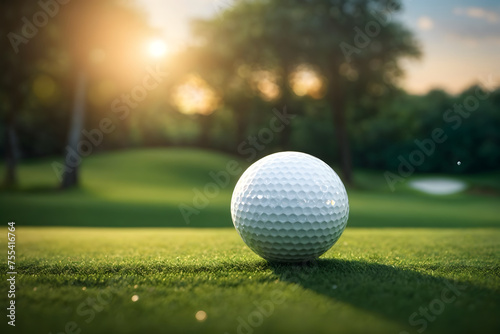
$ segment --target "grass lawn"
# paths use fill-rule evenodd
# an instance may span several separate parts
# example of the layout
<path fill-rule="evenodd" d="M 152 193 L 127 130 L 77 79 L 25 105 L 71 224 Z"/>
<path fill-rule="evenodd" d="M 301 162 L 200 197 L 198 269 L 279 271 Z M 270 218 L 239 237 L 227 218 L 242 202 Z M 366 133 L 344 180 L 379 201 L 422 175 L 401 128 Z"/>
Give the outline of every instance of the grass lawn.
<path fill-rule="evenodd" d="M 238 333 L 238 325 L 243 333 L 361 333 L 372 332 L 385 333 L 416 332 L 426 326 L 428 333 L 497 333 L 500 329 L 500 265 L 500 229 L 469 229 L 465 231 L 454 229 L 348 229 L 336 245 L 317 262 L 307 265 L 271 265 L 250 252 L 233 229 L 151 229 L 51 228 L 19 227 L 17 251 L 19 255 L 17 309 L 18 316 L 16 330 L 20 333 L 60 333 L 70 321 L 85 333 Z M 206 321 L 197 321 L 195 316 L 199 310 L 206 313 Z M 430 308 L 429 321 L 420 312 L 421 307 Z M 0 247 L 7 248 L 3 237 Z M 1 294 L 3 306 L 6 297 Z M 138 301 L 131 301 L 136 294 Z"/>
<path fill-rule="evenodd" d="M 33 161 L 22 166 L 19 170 L 21 185 L 18 191 L 0 191 L 0 221 L 15 220 L 21 225 L 50 226 L 131 227 L 232 227 L 229 209 L 230 197 L 239 175 L 231 177 L 227 186 L 220 188 L 217 196 L 209 198 L 207 206 L 189 217 L 189 223 L 184 219 L 179 208 L 179 203 L 192 207 L 197 191 L 203 194 L 205 185 L 214 182 L 210 174 L 226 170 L 226 164 L 234 157 L 197 150 L 174 149 L 147 149 L 98 154 L 85 159 L 82 166 L 82 188 L 64 192 L 55 189 L 58 183 L 56 175 L 51 166 L 52 160 Z M 402 184 L 392 193 L 384 180 L 383 171 L 359 171 L 355 174 L 357 188 L 348 190 L 350 209 L 349 227 L 500 227 L 500 172 L 463 178 L 474 191 L 469 193 L 438 197 L 419 193 Z M 243 171 L 249 164 L 245 161 L 236 161 Z M 0 164 L 0 176 L 4 170 Z M 487 189 L 485 194 L 480 193 L 482 189 Z"/>
<path fill-rule="evenodd" d="M 178 204 L 192 205 L 196 192 L 212 181 L 210 173 L 224 170 L 231 157 L 202 151 L 181 149 L 148 149 L 99 154 L 85 159 L 82 170 L 82 187 L 64 193 L 56 189 L 57 179 L 51 167 L 52 160 L 38 160 L 23 164 L 20 169 L 21 186 L 18 190 L 0 191 L 0 220 L 4 222 L 15 219 L 17 230 L 16 260 L 17 266 L 17 333 L 150 333 L 364 333 L 371 332 L 390 333 L 500 333 L 500 173 L 493 173 L 463 177 L 470 187 L 468 192 L 447 196 L 424 195 L 401 185 L 392 193 L 386 185 L 382 172 L 356 171 L 357 187 L 349 189 L 350 217 L 346 230 L 336 245 L 316 262 L 299 265 L 278 265 L 265 262 L 247 248 L 232 227 L 229 211 L 229 201 L 237 176 L 232 177 L 188 223 L 182 217 Z M 6 237 L 0 239 L 0 249 L 7 250 Z M 7 272 L 5 257 L 0 260 L 2 273 Z M 1 305 L 7 305 L 7 293 L 1 293 Z M 243 170 L 249 163 L 238 161 Z M 2 274 L 3 291 L 8 289 Z"/>

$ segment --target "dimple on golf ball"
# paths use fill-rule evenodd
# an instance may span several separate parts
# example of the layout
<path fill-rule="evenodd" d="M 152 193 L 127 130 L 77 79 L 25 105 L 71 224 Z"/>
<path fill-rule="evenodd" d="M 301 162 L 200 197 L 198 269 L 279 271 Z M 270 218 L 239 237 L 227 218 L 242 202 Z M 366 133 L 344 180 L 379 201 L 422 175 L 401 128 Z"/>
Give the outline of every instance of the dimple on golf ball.
<path fill-rule="evenodd" d="M 266 156 L 253 164 L 245 171 L 235 186 L 231 202 L 231 214 L 234 226 L 245 243 L 257 254 L 269 261 L 292 262 L 302 262 L 318 257 L 332 247 L 339 238 L 346 227 L 349 211 L 348 197 L 344 185 L 334 170 L 321 160 L 308 154 L 297 152 L 281 152 Z"/>

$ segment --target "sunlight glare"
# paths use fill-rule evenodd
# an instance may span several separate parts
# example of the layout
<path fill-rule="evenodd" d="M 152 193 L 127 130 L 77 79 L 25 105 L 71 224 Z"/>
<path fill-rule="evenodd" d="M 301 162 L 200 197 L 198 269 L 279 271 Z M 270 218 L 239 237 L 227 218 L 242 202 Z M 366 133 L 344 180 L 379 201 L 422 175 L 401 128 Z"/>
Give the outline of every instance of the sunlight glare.
<path fill-rule="evenodd" d="M 161 40 L 159 39 L 155 40 L 153 40 L 149 45 L 149 53 L 154 57 L 158 58 L 163 56 L 166 54 L 167 50 L 166 44 Z"/>

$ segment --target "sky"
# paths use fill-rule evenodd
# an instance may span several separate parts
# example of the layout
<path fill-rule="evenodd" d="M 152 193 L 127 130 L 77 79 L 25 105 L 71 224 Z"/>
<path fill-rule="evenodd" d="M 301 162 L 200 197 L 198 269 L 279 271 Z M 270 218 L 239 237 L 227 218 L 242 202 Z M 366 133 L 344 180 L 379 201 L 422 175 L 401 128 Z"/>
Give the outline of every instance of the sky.
<path fill-rule="evenodd" d="M 484 83 L 489 87 L 493 81 L 495 86 L 500 86 L 500 0 L 403 0 L 404 10 L 394 18 L 414 32 L 421 45 L 423 55 L 420 60 L 403 63 L 407 74 L 402 82 L 402 86 L 411 93 L 423 94 L 431 89 L 440 88 L 454 94 L 475 83 Z M 207 18 L 214 15 L 230 4 L 232 0 L 137 0 L 145 9 L 150 17 L 151 23 L 163 32 L 167 43 L 174 49 L 183 46 L 189 39 L 189 21 L 193 18 Z"/>

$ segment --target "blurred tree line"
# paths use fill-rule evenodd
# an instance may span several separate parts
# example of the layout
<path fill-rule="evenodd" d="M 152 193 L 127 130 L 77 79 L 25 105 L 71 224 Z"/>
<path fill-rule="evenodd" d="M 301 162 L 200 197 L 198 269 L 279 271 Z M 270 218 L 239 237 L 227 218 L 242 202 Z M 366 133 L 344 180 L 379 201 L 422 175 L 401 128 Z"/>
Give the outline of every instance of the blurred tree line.
<path fill-rule="evenodd" d="M 237 154 L 249 160 L 255 160 L 256 156 L 245 153 L 252 149 L 259 156 L 279 150 L 305 151 L 340 166 L 345 181 L 350 182 L 352 167 L 397 170 L 401 155 L 405 160 L 419 147 L 414 141 L 430 139 L 434 129 L 443 129 L 447 139 L 435 145 L 435 150 L 416 169 L 423 172 L 476 172 L 498 168 L 500 159 L 500 90 L 488 91 L 474 85 L 455 97 L 437 89 L 423 96 L 409 95 L 397 87 L 402 74 L 401 59 L 420 57 L 419 46 L 411 33 L 393 17 L 401 8 L 398 0 L 334 0 L 330 1 L 268 0 L 240 1 L 211 19 L 194 21 L 192 41 L 182 50 L 166 58 L 149 59 L 144 54 L 148 37 L 155 34 L 141 10 L 120 1 L 75 0 L 64 5 L 54 1 L 59 6 L 53 18 L 47 10 L 47 22 L 37 28 L 34 14 L 43 10 L 38 3 L 29 1 L 2 1 L 2 36 L 13 32 L 24 39 L 3 38 L 1 60 L 3 70 L 0 95 L 1 131 L 0 153 L 7 159 L 7 183 L 15 184 L 15 167 L 17 159 L 59 155 L 67 185 L 77 184 L 77 167 L 65 170 L 75 157 L 68 156 L 68 147 L 76 153 L 84 140 L 92 143 L 91 152 L 139 146 L 196 146 Z M 484 94 L 467 118 L 454 110 L 479 93 Z M 157 77 L 166 72 L 142 99 L 136 98 L 149 77 Z M 26 37 L 24 16 L 38 31 L 34 36 Z M 294 115 L 283 127 L 272 123 L 283 114 Z M 105 117 L 111 131 L 97 135 Z"/>

